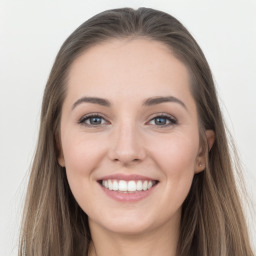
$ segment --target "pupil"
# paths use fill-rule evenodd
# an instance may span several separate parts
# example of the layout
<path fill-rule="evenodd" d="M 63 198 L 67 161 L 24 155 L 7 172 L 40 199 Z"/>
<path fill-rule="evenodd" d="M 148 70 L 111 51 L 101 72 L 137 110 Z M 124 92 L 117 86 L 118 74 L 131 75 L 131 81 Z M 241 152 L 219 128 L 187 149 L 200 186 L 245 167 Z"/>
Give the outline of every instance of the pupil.
<path fill-rule="evenodd" d="M 92 117 L 91 119 L 91 123 L 94 124 L 100 124 L 101 122 L 101 118 L 97 117 Z"/>
<path fill-rule="evenodd" d="M 164 118 L 156 118 L 156 124 L 158 124 L 162 125 L 166 124 L 166 119 Z"/>

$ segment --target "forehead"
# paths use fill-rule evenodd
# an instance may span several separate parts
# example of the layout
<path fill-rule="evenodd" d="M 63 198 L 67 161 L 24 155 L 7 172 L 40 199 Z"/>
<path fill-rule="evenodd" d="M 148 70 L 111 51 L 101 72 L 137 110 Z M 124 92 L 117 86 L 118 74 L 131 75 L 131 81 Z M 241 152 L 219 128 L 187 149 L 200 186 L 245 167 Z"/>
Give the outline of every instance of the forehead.
<path fill-rule="evenodd" d="M 83 96 L 97 96 L 118 99 L 141 97 L 148 97 L 170 95 L 181 98 L 187 97 L 191 98 L 190 87 L 190 78 L 189 73 L 185 65 L 175 57 L 170 48 L 163 43 L 147 39 L 114 39 L 96 45 L 88 49 L 77 58 L 71 66 L 68 76 L 68 97 L 74 99 Z"/>

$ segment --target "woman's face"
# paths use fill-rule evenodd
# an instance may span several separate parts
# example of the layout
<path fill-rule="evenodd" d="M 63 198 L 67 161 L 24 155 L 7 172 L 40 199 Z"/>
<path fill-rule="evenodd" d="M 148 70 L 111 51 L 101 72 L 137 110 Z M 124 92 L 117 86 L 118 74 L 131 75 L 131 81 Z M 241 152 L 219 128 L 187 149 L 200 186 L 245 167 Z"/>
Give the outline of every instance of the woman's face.
<path fill-rule="evenodd" d="M 182 205 L 190 189 L 194 173 L 204 170 L 204 160 L 199 143 L 199 137 L 198 118 L 195 103 L 190 91 L 190 81 L 188 71 L 184 64 L 175 57 L 167 46 L 157 42 L 144 39 L 122 40 L 115 39 L 105 42 L 91 48 L 78 57 L 72 65 L 69 74 L 67 85 L 67 95 L 63 105 L 61 123 L 61 152 L 59 158 L 59 163 L 66 168 L 68 181 L 73 194 L 79 205 L 88 215 L 90 225 L 106 230 L 119 233 L 141 233 L 156 229 L 164 225 L 170 227 L 179 223 Z"/>

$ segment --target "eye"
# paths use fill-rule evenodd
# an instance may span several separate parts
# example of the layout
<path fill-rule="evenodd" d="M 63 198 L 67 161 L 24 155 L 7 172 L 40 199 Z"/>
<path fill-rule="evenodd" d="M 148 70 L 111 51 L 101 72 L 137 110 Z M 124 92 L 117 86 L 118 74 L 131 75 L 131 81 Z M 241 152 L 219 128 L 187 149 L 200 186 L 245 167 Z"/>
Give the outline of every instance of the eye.
<path fill-rule="evenodd" d="M 161 126 L 163 127 L 173 125 L 177 123 L 177 121 L 174 117 L 167 115 L 161 115 L 157 116 L 150 120 L 149 123 L 151 125 Z"/>
<path fill-rule="evenodd" d="M 104 125 L 108 123 L 105 118 L 104 118 L 101 116 L 97 114 L 89 114 L 91 115 L 87 115 L 81 118 L 79 121 L 80 124 L 83 124 L 87 126 L 97 126 Z"/>

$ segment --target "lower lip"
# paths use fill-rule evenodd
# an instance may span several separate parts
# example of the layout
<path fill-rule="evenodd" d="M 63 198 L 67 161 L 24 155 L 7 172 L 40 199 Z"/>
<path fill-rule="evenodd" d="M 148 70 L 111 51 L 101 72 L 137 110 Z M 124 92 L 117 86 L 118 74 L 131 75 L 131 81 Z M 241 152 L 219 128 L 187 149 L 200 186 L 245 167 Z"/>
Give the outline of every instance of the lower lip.
<path fill-rule="evenodd" d="M 115 200 L 123 202 L 134 202 L 139 201 L 149 196 L 154 190 L 157 185 L 157 184 L 145 191 L 127 192 L 127 193 L 115 191 L 107 189 L 101 185 L 100 185 L 103 190 L 106 194 L 108 196 Z"/>

